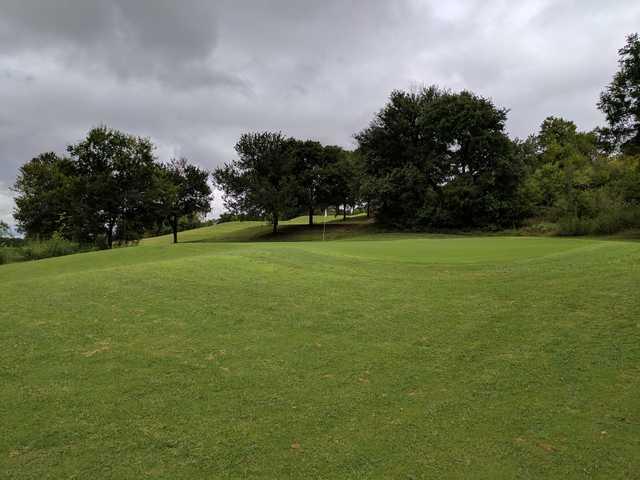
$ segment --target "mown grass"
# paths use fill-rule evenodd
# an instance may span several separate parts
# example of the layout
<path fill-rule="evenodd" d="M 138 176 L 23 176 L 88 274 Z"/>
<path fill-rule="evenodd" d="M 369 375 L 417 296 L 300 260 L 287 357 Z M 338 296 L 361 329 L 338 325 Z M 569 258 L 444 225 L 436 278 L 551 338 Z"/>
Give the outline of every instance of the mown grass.
<path fill-rule="evenodd" d="M 275 236 L 272 232 L 272 227 L 268 222 L 256 221 L 228 222 L 178 233 L 179 242 L 235 242 L 258 241 L 315 241 L 322 240 L 324 229 L 326 240 L 346 239 L 374 233 L 378 231 L 372 220 L 363 215 L 348 216 L 346 222 L 340 217 L 330 216 L 326 218 L 319 216 L 314 216 L 314 225 L 310 228 L 307 223 L 309 217 L 303 216 L 280 222 L 279 231 Z M 165 245 L 173 242 L 172 234 L 144 239 L 144 244 L 149 245 Z"/>
<path fill-rule="evenodd" d="M 0 267 L 0 381 L 0 478 L 561 478 L 635 478 L 640 470 L 640 243 L 566 238 L 494 237 L 424 238 L 395 235 L 331 242 L 203 242 L 211 232 L 191 232 L 193 243 L 162 245 L 155 239 L 136 248 L 97 252 Z M 240 225 L 224 227 L 242 236 Z"/>

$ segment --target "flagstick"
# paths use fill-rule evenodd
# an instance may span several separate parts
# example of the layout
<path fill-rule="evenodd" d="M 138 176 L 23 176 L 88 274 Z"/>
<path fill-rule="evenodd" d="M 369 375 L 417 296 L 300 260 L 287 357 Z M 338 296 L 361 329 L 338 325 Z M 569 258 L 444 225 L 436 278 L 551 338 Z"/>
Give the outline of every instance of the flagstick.
<path fill-rule="evenodd" d="M 327 209 L 325 209 L 323 221 L 323 233 L 322 240 L 325 241 L 326 222 L 327 213 Z"/>

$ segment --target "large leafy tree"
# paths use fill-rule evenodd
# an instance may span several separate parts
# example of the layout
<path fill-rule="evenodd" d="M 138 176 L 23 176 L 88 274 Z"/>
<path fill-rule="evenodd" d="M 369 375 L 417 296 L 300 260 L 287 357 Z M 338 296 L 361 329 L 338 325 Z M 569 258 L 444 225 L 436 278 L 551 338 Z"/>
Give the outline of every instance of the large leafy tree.
<path fill-rule="evenodd" d="M 181 158 L 160 166 L 157 171 L 156 184 L 156 216 L 167 220 L 172 228 L 174 244 L 178 242 L 178 230 L 180 218 L 197 214 L 205 214 L 210 211 L 211 189 L 208 183 L 209 173 L 191 164 L 185 159 Z"/>
<path fill-rule="evenodd" d="M 289 139 L 293 161 L 294 174 L 298 185 L 298 203 L 305 208 L 308 215 L 308 224 L 313 226 L 314 214 L 316 209 L 326 201 L 327 193 L 327 184 L 326 180 L 327 168 L 327 159 L 324 153 L 323 147 L 319 142 L 309 140 L 305 141 L 293 139 Z"/>
<path fill-rule="evenodd" d="M 511 225 L 517 215 L 513 210 L 511 201 L 516 194 L 521 167 L 513 154 L 513 145 L 505 133 L 506 110 L 495 107 L 491 101 L 468 92 L 454 93 L 434 87 L 428 87 L 415 92 L 393 91 L 388 103 L 376 116 L 368 128 L 356 136 L 370 179 L 369 186 L 374 192 L 378 219 L 385 223 L 403 226 L 471 227 L 483 225 Z"/>
<path fill-rule="evenodd" d="M 145 216 L 147 191 L 152 188 L 154 168 L 153 146 L 149 139 L 134 136 L 102 126 L 91 130 L 84 140 L 68 147 L 68 151 L 75 162 L 75 166 L 81 181 L 81 190 L 79 202 L 88 235 L 94 238 L 101 233 L 105 233 L 107 246 L 111 249 L 115 232 L 122 242 L 139 235 L 144 224 L 139 220 Z"/>
<path fill-rule="evenodd" d="M 61 157 L 51 151 L 35 157 L 20 168 L 13 189 L 16 193 L 14 217 L 20 230 L 28 237 L 49 238 L 56 232 L 68 237 L 76 236 L 77 230 L 74 226 L 75 220 L 78 216 L 76 197 L 77 189 L 77 171 L 74 164 L 69 158 Z"/>
<path fill-rule="evenodd" d="M 279 220 L 293 211 L 298 207 L 299 193 L 300 189 L 295 170 L 295 158 L 292 151 L 292 142 L 278 133 L 265 132 L 243 134 L 235 147 L 238 158 L 213 171 L 214 182 L 224 191 L 225 206 L 235 214 L 265 217 L 269 218 L 273 227 L 273 232 L 277 233 Z"/>
<path fill-rule="evenodd" d="M 356 153 L 343 149 L 342 147 L 329 145 L 323 148 L 326 159 L 325 176 L 325 181 L 327 193 L 327 203 L 335 206 L 337 210 L 342 205 L 343 219 L 346 219 L 348 206 L 355 207 L 359 200 L 361 176 L 360 166 L 361 168 L 360 158 Z"/>
<path fill-rule="evenodd" d="M 636 33 L 628 36 L 626 45 L 619 50 L 619 68 L 612 81 L 601 95 L 598 107 L 605 113 L 609 126 L 600 130 L 606 142 L 614 149 L 621 149 L 628 153 L 640 153 L 640 36 Z"/>
<path fill-rule="evenodd" d="M 592 179 L 594 168 L 601 159 L 598 153 L 596 136 L 592 133 L 579 132 L 574 122 L 556 117 L 548 117 L 541 125 L 539 134 L 534 139 L 537 151 L 533 166 L 523 185 L 527 199 L 532 205 L 534 215 L 541 216 L 551 220 L 556 220 L 560 217 L 568 215 L 577 216 L 581 213 L 580 201 L 581 193 L 592 188 Z"/>

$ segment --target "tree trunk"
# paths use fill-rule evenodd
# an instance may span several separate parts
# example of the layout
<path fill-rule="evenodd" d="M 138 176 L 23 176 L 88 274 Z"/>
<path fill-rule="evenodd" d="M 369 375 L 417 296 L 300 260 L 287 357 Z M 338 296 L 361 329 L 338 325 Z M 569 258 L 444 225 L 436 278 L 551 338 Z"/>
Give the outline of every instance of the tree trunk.
<path fill-rule="evenodd" d="M 371 209 L 370 202 L 367 202 L 367 206 L 366 213 L 367 218 L 371 217 L 370 216 L 370 211 Z"/>
<path fill-rule="evenodd" d="M 346 221 L 347 215 L 347 203 L 343 204 L 343 221 Z"/>
<path fill-rule="evenodd" d="M 123 243 L 126 247 L 127 242 L 126 219 L 126 213 L 123 213 L 122 218 L 122 233 L 120 236 L 119 244 L 122 245 Z"/>
<path fill-rule="evenodd" d="M 108 249 L 112 249 L 113 237 L 113 228 L 112 224 L 108 224 L 107 229 L 107 243 Z"/>
<path fill-rule="evenodd" d="M 274 211 L 273 216 L 273 223 L 272 221 L 273 227 L 273 234 L 276 234 L 278 230 L 278 216 Z"/>
<path fill-rule="evenodd" d="M 173 243 L 176 244 L 178 243 L 178 217 L 174 216 L 171 223 L 172 223 L 173 239 Z"/>
<path fill-rule="evenodd" d="M 314 211 L 313 207 L 309 207 L 309 214 L 308 212 L 309 218 L 309 226 L 313 226 L 314 220 Z"/>

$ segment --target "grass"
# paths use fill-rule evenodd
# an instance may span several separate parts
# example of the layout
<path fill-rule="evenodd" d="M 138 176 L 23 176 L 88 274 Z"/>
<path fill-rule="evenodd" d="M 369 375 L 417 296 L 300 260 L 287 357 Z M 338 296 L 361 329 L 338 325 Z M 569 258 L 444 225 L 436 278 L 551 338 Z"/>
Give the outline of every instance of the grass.
<path fill-rule="evenodd" d="M 172 246 L 159 239 L 146 240 L 140 247 L 88 253 L 0 267 L 0 426 L 0 478 L 278 478 L 487 478 L 635 478 L 640 470 L 640 242 L 570 238 L 371 235 L 333 242 L 257 242 L 250 230 L 263 225 L 225 224 L 180 235 L 184 243 Z M 226 234 L 243 242 L 220 242 Z"/>
<path fill-rule="evenodd" d="M 272 227 L 268 222 L 254 221 L 229 222 L 178 233 L 178 242 L 235 242 L 258 241 L 316 241 L 322 239 L 323 229 L 327 240 L 345 239 L 370 234 L 376 232 L 376 228 L 372 221 L 363 215 L 357 215 L 349 217 L 344 223 L 341 216 L 336 218 L 332 216 L 326 218 L 326 225 L 323 225 L 324 217 L 320 216 L 314 216 L 314 226 L 310 228 L 307 223 L 309 217 L 303 216 L 284 221 L 279 224 L 279 232 L 276 236 L 272 234 Z M 173 243 L 173 236 L 169 234 L 145 239 L 144 243 L 148 245 L 165 245 Z"/>

